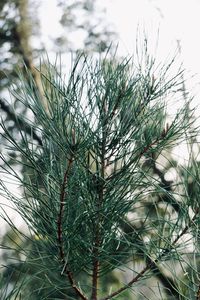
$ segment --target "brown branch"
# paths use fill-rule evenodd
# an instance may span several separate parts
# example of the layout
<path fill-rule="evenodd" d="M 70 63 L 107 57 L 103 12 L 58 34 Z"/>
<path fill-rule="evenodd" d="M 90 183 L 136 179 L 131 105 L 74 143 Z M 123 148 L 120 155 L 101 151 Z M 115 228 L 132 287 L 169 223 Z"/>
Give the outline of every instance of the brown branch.
<path fill-rule="evenodd" d="M 175 299 L 179 299 L 179 294 L 175 285 L 174 281 L 162 272 L 155 262 L 150 258 L 152 257 L 148 257 L 147 256 L 146 261 L 148 264 L 152 263 L 152 265 L 151 270 L 163 285 L 166 293 L 170 296 L 174 295 Z M 140 251 L 142 251 L 144 255 L 146 251 L 143 251 L 143 247 L 145 244 L 142 238 L 138 233 L 138 229 L 131 222 L 126 219 L 122 219 L 120 223 L 120 229 L 123 230 L 127 240 L 131 243 L 136 242 L 139 247 Z"/>
<path fill-rule="evenodd" d="M 199 288 L 198 288 L 196 300 L 200 300 L 200 286 L 199 284 Z"/>
<path fill-rule="evenodd" d="M 170 297 L 173 296 L 174 298 L 174 300 L 180 298 L 180 295 L 176 286 L 173 280 L 167 276 L 162 273 L 162 272 L 155 262 L 149 257 L 147 257 L 147 261 L 150 263 L 152 263 L 151 271 L 159 280 L 162 284 L 166 294 Z"/>
<path fill-rule="evenodd" d="M 145 267 L 141 270 L 142 271 L 138 273 L 128 284 L 114 292 L 108 296 L 100 300 L 106 300 L 111 299 L 116 296 L 117 296 L 121 293 L 127 289 L 131 287 L 131 285 L 139 280 L 146 272 L 150 270 L 153 265 L 154 264 L 147 264 L 146 267 Z"/>
<path fill-rule="evenodd" d="M 98 216 L 97 215 L 96 225 L 95 240 L 93 250 L 93 264 L 92 283 L 92 289 L 91 300 L 97 300 L 98 284 L 98 276 L 100 264 L 99 261 L 99 249 L 101 244 L 100 225 L 102 220 L 101 216 L 101 212 L 100 212 L 103 200 L 104 192 L 104 184 L 102 180 L 98 183 L 98 192 L 99 194 L 97 206 Z M 102 147 L 103 151 L 102 159 L 101 164 L 102 162 L 102 172 L 101 174 L 102 178 L 100 179 L 104 178 L 105 163 L 105 159 L 104 154 L 105 147 Z"/>
<path fill-rule="evenodd" d="M 140 279 L 142 278 L 144 274 L 148 271 L 151 271 L 152 267 L 153 269 L 156 263 L 159 263 L 159 259 L 163 257 L 167 254 L 169 253 L 170 249 L 166 249 L 168 250 L 163 251 L 161 255 L 154 261 L 151 260 L 136 276 L 123 287 L 122 287 L 108 296 L 105 297 L 100 300 L 106 300 L 111 299 L 116 296 L 123 292 L 129 288 Z M 199 212 L 199 209 L 197 209 L 193 217 L 190 221 L 172 243 L 172 247 L 176 244 L 181 237 L 186 234 L 188 230 L 194 222 Z M 197 295 L 197 299 L 195 300 L 200 300 L 200 286 Z"/>
<path fill-rule="evenodd" d="M 66 196 L 66 188 L 69 176 L 69 175 L 73 162 L 74 159 L 73 154 L 69 160 L 67 168 L 64 175 L 63 182 L 61 187 L 60 200 L 60 205 L 59 212 L 57 220 L 57 234 L 58 242 L 59 254 L 61 262 L 63 266 L 62 270 L 61 275 L 66 274 L 68 279 L 71 286 L 79 297 L 84 300 L 88 300 L 88 299 L 82 292 L 78 287 L 74 279 L 73 274 L 70 270 L 66 259 L 65 258 L 64 246 L 63 241 L 63 234 L 62 225 L 64 209 L 64 205 Z M 73 139 L 73 143 L 74 141 L 74 132 L 72 130 Z"/>
<path fill-rule="evenodd" d="M 99 196 L 97 206 L 98 216 L 96 222 L 96 226 L 95 241 L 93 251 L 93 265 L 92 284 L 92 291 L 91 300 L 97 300 L 98 282 L 98 276 L 100 264 L 99 261 L 99 248 L 101 244 L 100 228 L 101 220 L 102 220 L 101 216 L 101 212 L 100 212 L 103 200 L 104 190 L 103 184 L 104 185 L 103 181 L 101 180 L 99 183 L 98 190 L 99 188 Z M 103 150 L 102 161 L 102 171 L 101 175 L 103 179 L 104 178 L 105 162 L 104 152 Z M 103 147 L 101 148 L 105 150 L 105 147 Z"/>
<path fill-rule="evenodd" d="M 100 228 L 102 220 L 101 213 L 101 209 L 103 201 L 104 193 L 104 183 L 106 164 L 105 158 L 106 146 L 106 142 L 108 134 L 108 127 L 107 125 L 109 120 L 106 118 L 107 110 L 106 99 L 106 95 L 105 95 L 102 101 L 102 110 L 100 114 L 102 118 L 102 131 L 101 152 L 101 175 L 100 173 L 101 179 L 98 185 L 98 196 L 99 194 L 97 205 L 97 210 L 98 214 L 96 222 L 96 226 L 95 239 L 93 250 L 93 263 L 92 284 L 92 289 L 91 300 L 97 300 L 98 284 L 98 275 L 100 266 L 99 257 L 99 250 L 101 243 L 101 239 Z"/>
<path fill-rule="evenodd" d="M 176 238 L 173 242 L 172 245 L 175 245 L 182 236 L 186 234 L 188 230 L 192 225 L 194 222 L 196 218 L 199 213 L 199 209 L 196 209 L 195 213 L 193 217 L 185 227 L 182 231 Z"/>
<path fill-rule="evenodd" d="M 169 131 L 171 127 L 172 126 L 169 126 L 168 122 L 166 125 L 166 128 L 164 128 L 159 137 L 158 137 L 148 145 L 145 147 L 144 148 L 140 153 L 140 157 L 141 156 L 147 153 L 147 151 L 157 144 L 158 142 L 163 140 L 165 138 Z"/>
<path fill-rule="evenodd" d="M 97 228 L 95 240 L 95 243 L 93 251 L 93 257 L 94 255 L 93 262 L 93 266 L 92 283 L 92 289 L 91 300 L 97 300 L 98 282 L 99 263 L 99 258 L 98 260 L 99 252 L 100 241 L 99 238 L 99 232 L 98 228 Z"/>
<path fill-rule="evenodd" d="M 98 276 L 100 264 L 99 261 L 99 248 L 101 244 L 100 230 L 101 216 L 101 212 L 100 214 L 101 207 L 103 200 L 103 185 L 102 181 L 98 184 L 101 186 L 98 186 L 99 192 L 98 190 L 99 194 L 98 200 L 97 207 L 98 214 L 96 222 L 95 239 L 93 250 L 93 263 L 92 282 L 92 289 L 91 300 L 97 300 L 98 284 Z M 104 170 L 105 162 L 104 160 L 104 156 L 103 154 L 102 161 L 102 170 Z M 102 175 L 104 179 L 104 171 L 103 171 L 101 175 Z"/>
<path fill-rule="evenodd" d="M 61 260 L 63 261 L 65 258 L 63 246 L 62 226 L 62 221 L 64 210 L 64 200 L 65 202 L 66 191 L 65 191 L 68 178 L 71 167 L 73 162 L 73 158 L 70 158 L 67 168 L 65 172 L 63 181 L 61 189 L 60 200 L 60 207 L 57 221 L 58 227 L 57 231 L 58 241 L 60 256 Z"/>

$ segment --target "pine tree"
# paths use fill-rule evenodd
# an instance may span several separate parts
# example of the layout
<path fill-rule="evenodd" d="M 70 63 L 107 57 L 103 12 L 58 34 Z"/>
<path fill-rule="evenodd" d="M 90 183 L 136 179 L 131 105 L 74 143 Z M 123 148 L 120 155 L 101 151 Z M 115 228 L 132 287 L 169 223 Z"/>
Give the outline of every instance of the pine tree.
<path fill-rule="evenodd" d="M 58 65 L 48 63 L 45 69 L 39 70 L 43 89 L 42 97 L 28 68 L 26 75 L 20 74 L 20 86 L 12 92 L 33 117 L 22 123 L 20 115 L 18 126 L 22 141 L 20 145 L 15 136 L 7 128 L 5 123 L 1 121 L 2 134 L 7 141 L 7 150 L 1 153 L 1 159 L 6 164 L 1 166 L 1 193 L 11 201 L 26 223 L 29 230 L 26 234 L 19 231 L 5 213 L 1 215 L 9 224 L 13 232 L 19 236 L 18 249 L 18 262 L 11 262 L 2 279 L 1 299 L 80 299 L 101 300 L 115 299 L 198 299 L 198 237 L 199 211 L 198 202 L 199 168 L 193 152 L 191 152 L 188 165 L 176 165 L 170 154 L 174 147 L 183 143 L 189 143 L 196 138 L 197 132 L 192 111 L 188 109 L 191 99 L 184 100 L 180 108 L 169 115 L 169 99 L 179 97 L 182 83 L 182 70 L 178 71 L 177 75 L 169 77 L 173 61 L 158 67 L 154 59 L 146 53 L 139 64 L 131 58 L 124 59 L 110 58 L 109 53 L 104 57 L 97 60 L 82 55 L 78 56 L 73 65 L 68 79 L 62 74 Z M 20 184 L 22 192 L 20 196 L 11 193 L 5 183 L 7 173 Z M 23 174 L 19 174 L 14 165 L 7 162 L 7 155 L 15 150 L 15 162 L 21 165 Z M 177 178 L 168 181 L 160 166 L 165 163 L 165 170 L 175 169 Z M 11 291 L 5 283 L 12 282 Z M 29 132 L 23 124 L 28 124 Z"/>

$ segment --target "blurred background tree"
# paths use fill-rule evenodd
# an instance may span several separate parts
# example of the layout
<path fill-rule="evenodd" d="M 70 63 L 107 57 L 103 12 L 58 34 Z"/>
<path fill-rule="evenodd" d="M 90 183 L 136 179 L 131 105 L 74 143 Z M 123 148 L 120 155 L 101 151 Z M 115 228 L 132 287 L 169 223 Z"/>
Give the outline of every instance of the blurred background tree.
<path fill-rule="evenodd" d="M 39 63 L 38 59 L 45 50 L 52 51 L 57 51 L 60 53 L 75 52 L 78 50 L 104 52 L 110 44 L 115 34 L 110 25 L 103 20 L 103 11 L 97 11 L 95 1 L 90 0 L 78 1 L 63 1 L 57 1 L 56 5 L 60 8 L 61 13 L 59 21 L 63 30 L 63 35 L 59 35 L 55 37 L 51 44 L 52 49 L 49 49 L 49 45 L 44 44 L 40 25 L 39 12 L 41 1 L 23 0 L 2 0 L 0 4 L 0 21 L 1 23 L 0 32 L 0 101 L 1 111 L 10 123 L 10 130 L 13 130 L 16 125 L 14 116 L 12 110 L 5 101 L 9 99 L 8 95 L 8 89 L 10 85 L 10 79 L 15 80 L 16 73 L 15 72 L 16 68 L 24 68 L 24 64 L 30 69 L 40 90 L 41 90 L 40 83 L 36 69 Z M 80 31 L 83 36 L 83 42 L 81 48 L 77 49 L 77 45 L 72 43 L 74 39 L 73 35 Z M 20 113 L 24 113 L 18 105 L 17 99 L 15 99 L 14 107 L 19 110 Z M 73 37 L 70 40 L 69 36 Z M 48 11 L 43 13 L 48 13 Z"/>

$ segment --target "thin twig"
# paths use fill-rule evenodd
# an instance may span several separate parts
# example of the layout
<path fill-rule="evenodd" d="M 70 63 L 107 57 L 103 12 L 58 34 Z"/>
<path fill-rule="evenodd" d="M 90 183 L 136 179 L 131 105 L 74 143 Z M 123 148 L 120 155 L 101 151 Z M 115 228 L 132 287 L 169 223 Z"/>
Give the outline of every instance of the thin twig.
<path fill-rule="evenodd" d="M 96 225 L 96 229 L 94 246 L 93 251 L 93 264 L 92 285 L 92 289 L 91 300 L 97 300 L 98 284 L 98 276 L 100 264 L 99 261 L 99 250 L 101 243 L 100 229 L 101 223 L 101 207 L 103 202 L 104 192 L 104 184 L 102 180 L 98 189 L 99 198 L 98 196 L 97 208 L 98 214 Z M 105 158 L 107 134 L 108 129 L 107 126 L 108 119 L 105 117 L 107 113 L 106 99 L 106 95 L 102 101 L 102 132 L 101 153 L 101 179 L 103 179 L 103 181 L 105 177 L 105 173 L 106 163 Z"/>
<path fill-rule="evenodd" d="M 146 146 L 140 151 L 138 156 L 138 160 L 140 160 L 142 156 L 148 152 L 153 147 L 157 145 L 157 143 L 158 143 L 164 139 L 168 133 L 171 127 L 167 124 L 166 128 L 164 128 L 159 137 L 158 137 Z M 118 172 L 111 175 L 110 175 L 109 179 L 113 179 L 115 177 L 120 175 L 124 170 L 129 168 L 133 163 L 135 161 L 135 157 L 134 159 L 132 159 L 119 170 Z"/>
<path fill-rule="evenodd" d="M 70 270 L 66 259 L 65 256 L 63 241 L 63 234 L 62 225 L 64 209 L 64 205 L 66 194 L 66 188 L 69 176 L 70 171 L 73 163 L 74 158 L 72 154 L 69 160 L 67 168 L 64 175 L 63 182 L 61 187 L 60 200 L 60 205 L 58 217 L 57 222 L 57 231 L 58 243 L 60 260 L 61 260 L 63 267 L 61 274 L 61 275 L 66 274 L 69 281 L 69 282 L 76 293 L 80 298 L 84 300 L 88 300 L 88 299 L 82 292 L 78 287 L 74 279 L 73 274 Z M 74 132 L 71 133 L 74 134 Z"/>
<path fill-rule="evenodd" d="M 199 213 L 199 209 L 196 209 L 195 213 L 193 217 L 185 227 L 182 231 L 176 238 L 173 242 L 172 245 L 175 245 L 182 236 L 185 235 L 188 230 L 194 222 L 196 218 Z"/>
<path fill-rule="evenodd" d="M 64 177 L 61 189 L 60 200 L 60 207 L 57 222 L 58 227 L 57 231 L 59 248 L 60 256 L 63 261 L 65 258 L 63 246 L 62 226 L 62 222 L 64 209 L 64 204 L 66 193 L 66 186 L 70 170 L 73 162 L 73 158 L 71 157 L 68 163 L 68 165 L 64 175 Z"/>
<path fill-rule="evenodd" d="M 97 300 L 98 282 L 99 263 L 99 248 L 100 244 L 99 235 L 99 228 L 97 228 L 96 233 L 95 242 L 93 252 L 93 257 L 94 255 L 93 262 L 93 266 L 92 283 L 92 289 L 91 300 Z"/>
<path fill-rule="evenodd" d="M 172 279 L 165 275 L 163 273 L 159 268 L 158 266 L 151 257 L 147 257 L 145 261 L 149 264 L 151 263 L 153 264 L 151 268 L 151 270 L 154 274 L 159 280 L 162 284 L 166 292 L 169 296 L 174 296 L 174 299 L 179 299 L 179 294 L 175 285 Z M 135 242 L 137 239 L 137 244 L 140 245 L 141 243 L 141 247 L 140 248 L 144 255 L 146 251 L 143 251 L 143 247 L 145 244 L 142 238 L 138 233 L 137 229 L 131 222 L 126 219 L 122 219 L 120 224 L 120 228 L 124 233 L 126 235 L 127 241 L 130 241 L 130 243 Z"/>
<path fill-rule="evenodd" d="M 151 270 L 155 265 L 157 263 L 158 263 L 160 258 L 164 257 L 168 252 L 169 254 L 169 248 L 167 252 L 166 249 L 159 257 L 159 259 L 154 260 L 156 261 L 150 261 L 136 276 L 123 287 L 114 292 L 108 296 L 104 298 L 100 299 L 102 300 L 106 300 L 111 299 L 116 296 L 123 292 L 132 286 L 132 284 L 137 282 L 140 278 L 141 279 L 146 272 Z M 182 236 L 186 234 L 188 230 L 194 222 L 199 212 L 199 209 L 197 209 L 193 217 L 188 224 L 189 225 L 186 225 L 182 231 L 176 238 L 172 243 L 172 246 L 174 246 Z M 200 286 L 199 288 L 196 300 L 200 300 Z"/>
<path fill-rule="evenodd" d="M 117 296 L 128 288 L 130 288 L 132 284 L 138 281 L 146 272 L 150 270 L 153 265 L 153 263 L 149 263 L 151 264 L 147 264 L 146 267 L 145 267 L 141 270 L 142 271 L 138 273 L 128 284 L 114 292 L 108 296 L 100 300 L 106 300 L 111 299 L 116 296 Z"/>
<path fill-rule="evenodd" d="M 200 300 L 200 286 L 199 284 L 199 288 L 198 288 L 196 300 Z"/>

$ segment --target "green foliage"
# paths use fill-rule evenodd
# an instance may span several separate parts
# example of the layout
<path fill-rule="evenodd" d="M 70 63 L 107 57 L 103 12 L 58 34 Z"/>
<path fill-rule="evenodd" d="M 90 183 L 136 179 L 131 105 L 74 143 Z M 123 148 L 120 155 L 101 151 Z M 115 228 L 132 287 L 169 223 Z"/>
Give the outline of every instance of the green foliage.
<path fill-rule="evenodd" d="M 56 51 L 64 53 L 71 51 L 76 52 L 79 48 L 84 49 L 85 52 L 90 51 L 96 51 L 103 52 L 110 44 L 110 40 L 114 35 L 113 31 L 109 30 L 103 19 L 104 14 L 97 10 L 95 1 L 86 0 L 82 1 L 64 1 L 57 0 L 55 4 L 60 7 L 61 19 L 57 21 L 63 29 L 62 35 L 58 35 L 50 42 L 53 42 L 52 46 L 46 45 L 43 42 L 39 9 L 41 5 L 41 1 L 23 0 L 1 0 L 0 7 L 0 97 L 0 104 L 1 114 L 6 122 L 10 130 L 14 131 L 20 143 L 20 138 L 15 131 L 17 125 L 13 109 L 10 105 L 10 99 L 8 95 L 8 90 L 12 81 L 18 80 L 15 70 L 16 66 L 24 72 L 24 62 L 32 74 L 36 83 L 38 89 L 40 89 L 40 79 L 35 67 L 38 65 L 38 58 L 45 49 L 49 49 L 50 51 Z M 74 34 L 80 31 L 85 36 L 81 45 L 73 45 Z M 18 100 L 13 98 L 13 107 L 22 114 L 26 114 L 25 108 L 21 106 Z M 79 14 L 84 17 L 78 18 Z"/>
<path fill-rule="evenodd" d="M 6 166 L 2 165 L 2 174 L 7 173 L 19 182 L 23 193 L 18 197 L 10 191 L 1 178 L 1 193 L 13 203 L 29 228 L 29 234 L 23 235 L 25 242 L 17 242 L 21 253 L 20 264 L 9 263 L 6 279 L 13 275 L 11 296 L 4 294 L 4 299 L 14 299 L 13 296 L 34 299 L 145 299 L 190 299 L 196 295 L 198 288 L 198 234 L 199 212 L 196 196 L 190 197 L 187 176 L 191 176 L 193 184 L 199 185 L 198 164 L 190 160 L 188 167 L 175 165 L 170 153 L 174 147 L 195 137 L 198 131 L 194 127 L 194 119 L 186 101 L 170 116 L 168 99 L 173 97 L 177 100 L 182 82 L 182 70 L 177 75 L 169 79 L 172 63 L 157 67 L 155 61 L 146 53 L 139 65 L 130 58 L 119 61 L 115 58 L 109 58 L 109 52 L 104 58 L 97 60 L 82 55 L 78 56 L 72 67 L 68 78 L 64 77 L 57 66 L 49 63 L 40 72 L 44 96 L 37 91 L 34 79 L 28 69 L 26 75 L 20 74 L 20 86 L 13 90 L 13 95 L 29 112 L 32 118 L 18 124 L 21 145 L 2 120 L 1 125 L 2 133 L 7 142 L 7 152 L 0 155 Z M 179 176 L 176 180 L 168 181 L 162 172 L 161 161 L 167 158 L 166 170 L 174 169 Z M 13 165 L 7 162 L 6 155 L 14 151 L 14 160 L 22 166 L 23 176 L 16 171 Z M 21 235 L 9 219 L 4 217 L 14 231 Z M 144 285 L 149 286 L 149 296 L 144 290 Z"/>

